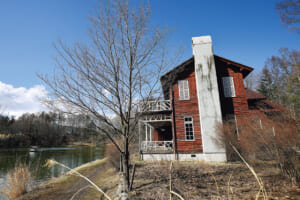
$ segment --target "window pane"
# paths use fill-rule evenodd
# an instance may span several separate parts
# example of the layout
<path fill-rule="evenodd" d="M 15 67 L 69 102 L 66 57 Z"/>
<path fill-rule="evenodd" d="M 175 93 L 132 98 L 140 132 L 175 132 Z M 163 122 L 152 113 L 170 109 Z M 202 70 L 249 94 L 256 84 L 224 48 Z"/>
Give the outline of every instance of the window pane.
<path fill-rule="evenodd" d="M 187 121 L 192 121 L 192 118 L 190 117 L 185 117 L 184 120 Z"/>
<path fill-rule="evenodd" d="M 236 97 L 235 92 L 233 77 L 222 77 L 223 88 L 224 92 L 224 96 L 227 97 Z"/>
<path fill-rule="evenodd" d="M 186 140 L 194 140 L 194 135 L 193 126 L 193 122 L 192 117 L 185 117 L 184 120 L 185 128 Z"/>
<path fill-rule="evenodd" d="M 178 80 L 179 94 L 179 99 L 182 100 L 189 100 L 189 89 L 188 80 L 180 80 L 179 82 Z"/>

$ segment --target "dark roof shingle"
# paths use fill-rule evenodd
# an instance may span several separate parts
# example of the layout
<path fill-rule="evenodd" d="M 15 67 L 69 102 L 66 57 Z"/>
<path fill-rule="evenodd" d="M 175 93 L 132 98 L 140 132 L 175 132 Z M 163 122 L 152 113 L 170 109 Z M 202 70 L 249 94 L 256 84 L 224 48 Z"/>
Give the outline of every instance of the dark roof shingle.
<path fill-rule="evenodd" d="M 247 88 L 245 88 L 246 95 L 247 99 L 266 99 L 266 97 L 262 95 Z"/>

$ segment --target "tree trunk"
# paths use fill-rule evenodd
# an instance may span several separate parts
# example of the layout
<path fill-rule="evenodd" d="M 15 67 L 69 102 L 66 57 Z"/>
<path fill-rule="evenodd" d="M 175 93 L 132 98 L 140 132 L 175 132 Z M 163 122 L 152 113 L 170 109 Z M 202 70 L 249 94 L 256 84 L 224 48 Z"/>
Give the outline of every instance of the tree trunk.
<path fill-rule="evenodd" d="M 130 183 L 129 177 L 129 156 L 128 143 L 128 139 L 125 139 L 124 144 L 124 152 L 121 153 L 121 160 L 120 177 L 120 194 L 119 192 L 120 198 L 122 200 L 128 200 L 128 195 Z"/>
<path fill-rule="evenodd" d="M 130 191 L 129 190 L 130 181 L 129 170 L 129 155 L 128 142 L 128 138 L 126 138 L 124 144 L 124 152 L 122 157 L 123 157 L 122 161 L 123 169 L 123 176 L 125 187 L 126 192 Z"/>

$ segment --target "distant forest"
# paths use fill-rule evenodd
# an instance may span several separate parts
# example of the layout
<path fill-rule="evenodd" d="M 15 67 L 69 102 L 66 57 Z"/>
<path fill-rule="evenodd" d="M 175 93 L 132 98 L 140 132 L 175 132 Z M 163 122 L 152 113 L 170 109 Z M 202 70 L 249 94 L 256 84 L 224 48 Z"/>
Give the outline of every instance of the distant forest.
<path fill-rule="evenodd" d="M 96 143 L 103 140 L 102 134 L 97 134 L 96 127 L 93 120 L 89 116 L 79 115 L 68 117 L 64 116 L 64 115 L 51 112 L 48 113 L 44 112 L 34 114 L 24 114 L 18 118 L 11 117 L 0 115 L 0 148 L 19 147 L 40 146 L 44 147 L 55 146 L 60 146 L 64 145 L 71 144 L 78 141 L 83 142 Z"/>

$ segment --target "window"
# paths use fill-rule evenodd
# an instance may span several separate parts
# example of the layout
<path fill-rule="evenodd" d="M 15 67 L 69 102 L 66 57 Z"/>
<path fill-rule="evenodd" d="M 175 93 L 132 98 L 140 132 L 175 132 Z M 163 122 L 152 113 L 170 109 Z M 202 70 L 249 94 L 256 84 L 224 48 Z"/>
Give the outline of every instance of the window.
<path fill-rule="evenodd" d="M 179 82 L 178 80 L 179 90 L 179 100 L 189 100 L 189 87 L 188 80 L 180 80 Z"/>
<path fill-rule="evenodd" d="M 234 84 L 233 77 L 222 77 L 223 88 L 224 92 L 224 96 L 227 97 L 236 97 Z"/>
<path fill-rule="evenodd" d="M 184 117 L 185 134 L 186 135 L 185 138 L 187 140 L 194 140 L 194 136 L 193 123 L 193 118 L 191 117 Z"/>

